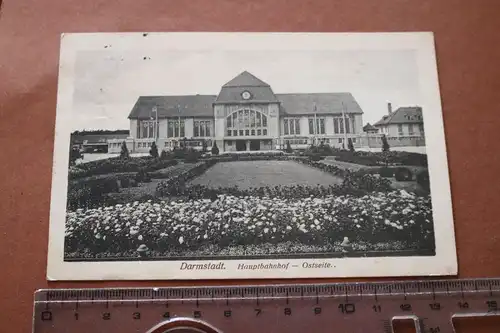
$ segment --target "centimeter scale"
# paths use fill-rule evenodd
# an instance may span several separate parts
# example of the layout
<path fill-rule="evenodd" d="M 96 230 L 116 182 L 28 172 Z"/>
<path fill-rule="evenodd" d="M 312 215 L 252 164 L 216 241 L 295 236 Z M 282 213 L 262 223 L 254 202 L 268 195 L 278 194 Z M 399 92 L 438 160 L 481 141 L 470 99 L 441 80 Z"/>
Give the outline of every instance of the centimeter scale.
<path fill-rule="evenodd" d="M 496 316 L 500 314 L 500 279 L 472 279 L 465 280 L 404 281 L 398 282 L 270 285 L 198 287 L 94 289 L 56 289 L 40 290 L 35 293 L 34 316 L 33 328 L 35 333 L 85 333 L 89 332 L 152 333 L 216 333 L 249 332 L 268 333 L 300 332 L 385 333 L 394 332 L 393 321 L 408 320 L 415 324 L 414 332 L 424 333 L 454 333 L 454 323 L 457 318 L 476 316 Z"/>

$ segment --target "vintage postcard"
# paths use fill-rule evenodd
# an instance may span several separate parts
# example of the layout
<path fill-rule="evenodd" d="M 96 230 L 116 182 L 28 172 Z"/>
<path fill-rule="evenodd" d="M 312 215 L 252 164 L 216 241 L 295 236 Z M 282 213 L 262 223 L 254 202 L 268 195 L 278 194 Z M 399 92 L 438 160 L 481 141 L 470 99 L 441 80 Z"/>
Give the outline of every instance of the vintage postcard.
<path fill-rule="evenodd" d="M 223 279 L 451 275 L 458 273 L 448 168 L 433 33 L 138 33 L 88 33 L 63 34 L 61 40 L 47 275 L 49 280 Z"/>

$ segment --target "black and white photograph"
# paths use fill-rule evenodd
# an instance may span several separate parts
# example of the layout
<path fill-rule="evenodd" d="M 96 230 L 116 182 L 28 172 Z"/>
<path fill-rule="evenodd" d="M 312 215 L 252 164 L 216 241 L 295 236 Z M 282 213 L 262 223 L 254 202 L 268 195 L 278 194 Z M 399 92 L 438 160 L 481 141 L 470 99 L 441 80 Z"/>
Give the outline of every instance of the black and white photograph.
<path fill-rule="evenodd" d="M 452 208 L 433 33 L 136 33 L 82 33 L 62 34 L 61 42 L 52 188 L 48 276 L 49 280 L 279 278 L 431 275 L 454 275 L 457 271 Z"/>

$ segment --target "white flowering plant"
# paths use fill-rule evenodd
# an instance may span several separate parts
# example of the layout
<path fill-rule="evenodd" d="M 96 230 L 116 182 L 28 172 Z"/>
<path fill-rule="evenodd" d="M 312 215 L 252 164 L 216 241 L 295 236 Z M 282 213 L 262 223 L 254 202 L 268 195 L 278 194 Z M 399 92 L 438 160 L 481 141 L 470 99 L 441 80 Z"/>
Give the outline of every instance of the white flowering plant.
<path fill-rule="evenodd" d="M 303 243 L 305 252 L 321 249 L 332 250 L 332 244 L 339 244 L 346 236 L 355 244 L 365 244 L 358 249 L 377 249 L 376 244 L 389 244 L 386 250 L 432 250 L 434 246 L 431 202 L 429 196 L 419 196 L 403 191 L 375 192 L 363 196 L 343 195 L 329 195 L 319 198 L 287 198 L 220 195 L 213 199 L 188 199 L 136 202 L 92 209 L 78 209 L 67 214 L 65 245 L 66 256 L 73 258 L 86 258 L 137 256 L 137 249 L 141 247 L 150 249 L 150 256 L 158 257 L 181 256 L 185 253 L 197 254 L 204 251 L 216 255 L 223 253 L 229 248 L 241 247 L 247 255 L 260 246 L 266 249 L 266 254 L 272 254 L 278 250 L 287 253 L 287 247 L 299 252 Z"/>

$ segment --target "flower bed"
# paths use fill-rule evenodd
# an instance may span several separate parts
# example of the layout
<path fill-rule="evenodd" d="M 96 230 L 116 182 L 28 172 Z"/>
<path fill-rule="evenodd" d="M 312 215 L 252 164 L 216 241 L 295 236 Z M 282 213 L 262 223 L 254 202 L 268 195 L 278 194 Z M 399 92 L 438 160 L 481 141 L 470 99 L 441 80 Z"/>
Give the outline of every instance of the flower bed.
<path fill-rule="evenodd" d="M 370 174 L 368 174 L 362 170 L 356 171 L 352 171 L 348 169 L 343 169 L 336 166 L 320 162 L 312 161 L 304 158 L 295 160 L 297 161 L 322 170 L 323 171 L 344 178 L 343 187 L 369 192 L 376 191 L 386 192 L 391 190 L 391 183 L 389 180 Z"/>
<path fill-rule="evenodd" d="M 248 161 L 271 160 L 288 160 L 292 158 L 291 154 L 286 154 L 283 152 L 267 152 L 263 153 L 226 153 L 221 155 L 211 156 L 205 160 L 211 160 L 219 162 L 240 161 Z"/>
<path fill-rule="evenodd" d="M 134 203 L 85 210 L 81 209 L 67 214 L 65 252 L 70 257 L 137 256 L 136 249 L 143 244 L 151 251 L 150 255 L 170 256 L 176 254 L 181 256 L 188 251 L 193 253 L 211 246 L 221 250 L 237 246 L 255 246 L 259 249 L 261 244 L 273 244 L 270 254 L 285 243 L 315 245 L 327 249 L 347 237 L 355 244 L 372 245 L 379 242 L 399 245 L 395 248 L 389 245 L 388 250 L 415 249 L 428 249 L 434 246 L 431 202 L 429 197 L 418 197 L 403 191 L 385 193 L 375 193 L 361 197 L 328 195 L 322 198 L 292 199 L 220 196 L 214 201 L 206 199 Z"/>
<path fill-rule="evenodd" d="M 215 160 L 208 160 L 201 163 L 197 163 L 194 167 L 187 170 L 177 175 L 159 183 L 156 189 L 156 194 L 160 196 L 167 196 L 178 195 L 180 189 L 185 188 L 186 182 L 193 178 L 202 174 L 209 168 L 217 163 Z"/>
<path fill-rule="evenodd" d="M 179 162 L 175 160 L 154 158 L 150 157 L 139 157 L 124 159 L 117 157 L 116 158 L 112 158 L 85 163 L 71 168 L 69 171 L 69 179 L 73 179 L 103 174 L 130 172 L 137 172 L 141 170 L 148 172 L 166 168 L 166 167 L 175 165 Z"/>
<path fill-rule="evenodd" d="M 106 194 L 112 192 L 118 192 L 120 188 L 132 187 L 137 185 L 136 179 L 136 173 L 131 172 L 127 173 L 123 173 L 104 175 L 99 175 L 82 178 L 71 180 L 68 181 L 67 209 L 73 210 L 79 208 L 84 208 L 97 207 L 103 205 L 106 201 Z"/>
<path fill-rule="evenodd" d="M 369 152 L 357 151 L 355 152 L 344 151 L 334 154 L 337 160 L 347 162 L 369 166 L 375 166 L 388 164 L 391 165 L 418 166 L 427 167 L 427 155 L 425 154 L 398 151 L 380 152 Z"/>

